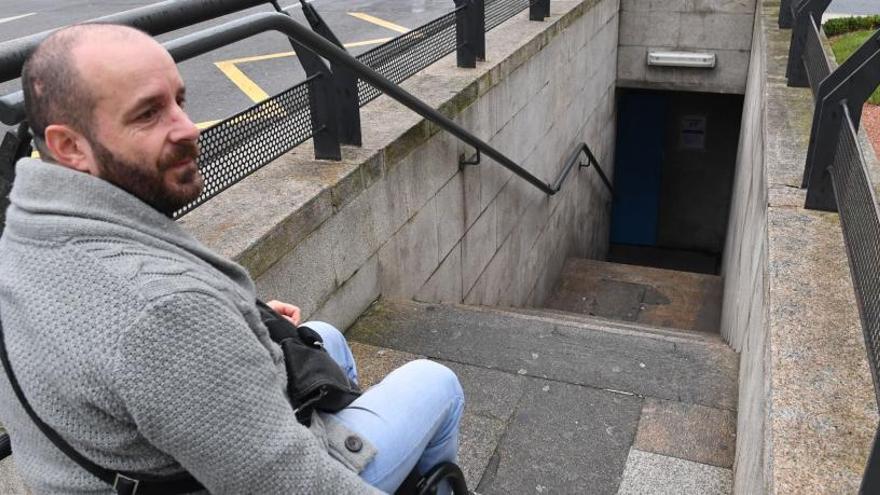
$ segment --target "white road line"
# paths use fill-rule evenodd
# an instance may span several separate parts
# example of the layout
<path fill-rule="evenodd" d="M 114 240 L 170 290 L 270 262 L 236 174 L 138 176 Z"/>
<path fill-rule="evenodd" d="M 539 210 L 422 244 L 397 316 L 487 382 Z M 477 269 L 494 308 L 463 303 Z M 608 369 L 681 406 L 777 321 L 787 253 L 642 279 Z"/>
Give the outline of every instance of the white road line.
<path fill-rule="evenodd" d="M 282 7 L 282 10 L 287 11 L 297 8 L 302 8 L 302 5 L 298 2 L 296 3 L 286 7 Z M 306 3 L 312 3 L 316 0 L 306 0 Z"/>
<path fill-rule="evenodd" d="M 0 18 L 0 24 L 1 24 L 28 17 L 33 15 L 36 13 L 30 13 L 26 14 L 4 18 Z"/>

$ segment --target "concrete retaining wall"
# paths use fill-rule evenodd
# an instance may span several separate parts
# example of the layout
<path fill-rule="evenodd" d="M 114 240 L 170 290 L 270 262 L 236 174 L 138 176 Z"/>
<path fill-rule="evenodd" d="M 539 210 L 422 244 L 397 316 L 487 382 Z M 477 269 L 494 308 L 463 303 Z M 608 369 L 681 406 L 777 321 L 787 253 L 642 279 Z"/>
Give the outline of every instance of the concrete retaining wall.
<path fill-rule="evenodd" d="M 740 139 L 733 193 L 734 202 L 731 211 L 723 258 L 724 296 L 722 315 L 722 335 L 741 355 L 735 484 L 738 493 L 764 494 L 764 428 L 765 398 L 768 391 L 765 379 L 765 357 L 767 316 L 766 312 L 767 286 L 767 206 L 768 193 L 765 173 L 764 144 L 764 121 L 766 58 L 766 40 L 760 24 L 756 24 L 743 113 Z"/>
<path fill-rule="evenodd" d="M 520 305 L 540 303 L 553 285 L 567 255 L 601 257 L 607 247 L 610 196 L 592 169 L 574 170 L 558 195 L 550 198 L 484 156 L 480 166 L 459 169 L 458 157 L 474 151 L 384 96 L 363 108 L 364 147 L 344 149 L 344 162 L 316 162 L 305 145 L 282 157 L 182 219 L 186 227 L 214 249 L 241 262 L 253 274 L 262 297 L 288 300 L 301 306 L 306 317 L 320 318 L 346 328 L 377 297 L 495 305 Z M 544 22 L 530 22 L 526 11 L 489 33 L 487 60 L 476 69 L 456 69 L 453 54 L 408 80 L 405 87 L 493 145 L 545 181 L 552 181 L 577 142 L 587 141 L 611 177 L 615 122 L 614 94 L 618 30 L 618 0 L 553 1 L 551 17 Z"/>
<path fill-rule="evenodd" d="M 619 86 L 628 87 L 724 93 L 744 94 L 748 72 L 755 7 L 755 0 L 621 0 L 620 48 L 618 66 Z M 664 49 L 716 53 L 717 65 L 713 70 L 654 67 L 647 66 L 648 49 Z"/>
<path fill-rule="evenodd" d="M 857 493 L 877 422 L 877 408 L 837 213 L 804 210 L 805 191 L 800 188 L 814 105 L 809 89 L 788 88 L 784 77 L 791 31 L 777 28 L 778 0 L 760 0 L 742 127 L 739 159 L 724 262 L 725 291 L 721 333 L 741 354 L 737 446 L 735 466 L 735 492 L 741 494 L 775 493 L 826 494 Z M 868 158 L 876 172 L 873 153 L 866 147 Z"/>

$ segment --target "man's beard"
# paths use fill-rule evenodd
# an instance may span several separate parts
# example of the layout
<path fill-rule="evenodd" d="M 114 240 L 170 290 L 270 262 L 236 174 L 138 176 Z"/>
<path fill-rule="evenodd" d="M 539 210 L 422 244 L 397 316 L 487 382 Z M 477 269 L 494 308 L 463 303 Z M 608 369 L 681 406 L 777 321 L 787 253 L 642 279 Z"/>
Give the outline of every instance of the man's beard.
<path fill-rule="evenodd" d="M 189 159 L 196 160 L 199 152 L 197 143 L 188 141 L 175 144 L 173 150 L 161 157 L 158 164 L 140 164 L 120 158 L 102 144 L 96 139 L 90 140 L 98 165 L 101 178 L 129 192 L 168 217 L 172 217 L 174 212 L 185 206 L 197 198 L 203 189 L 203 179 L 199 170 L 194 167 L 183 172 L 175 183 L 170 186 L 165 183 L 167 171 L 182 161 Z"/>

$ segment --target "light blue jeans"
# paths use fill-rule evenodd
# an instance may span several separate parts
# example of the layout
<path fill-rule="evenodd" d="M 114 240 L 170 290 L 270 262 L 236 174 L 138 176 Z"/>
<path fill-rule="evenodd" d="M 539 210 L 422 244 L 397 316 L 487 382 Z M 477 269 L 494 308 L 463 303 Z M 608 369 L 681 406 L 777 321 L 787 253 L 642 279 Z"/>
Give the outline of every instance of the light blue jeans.
<path fill-rule="evenodd" d="M 456 375 L 445 366 L 426 360 L 416 360 L 406 364 L 388 374 L 381 382 L 373 386 L 346 408 L 331 415 L 350 429 L 367 439 L 379 452 L 360 474 L 365 481 L 387 493 L 393 493 L 415 467 L 423 474 L 432 467 L 444 461 L 457 462 L 459 424 L 464 406 L 464 394 Z M 356 364 L 343 334 L 329 323 L 310 321 L 303 324 L 319 333 L 328 352 L 353 381 L 357 382 Z M 439 493 L 449 493 L 449 487 L 444 485 Z"/>

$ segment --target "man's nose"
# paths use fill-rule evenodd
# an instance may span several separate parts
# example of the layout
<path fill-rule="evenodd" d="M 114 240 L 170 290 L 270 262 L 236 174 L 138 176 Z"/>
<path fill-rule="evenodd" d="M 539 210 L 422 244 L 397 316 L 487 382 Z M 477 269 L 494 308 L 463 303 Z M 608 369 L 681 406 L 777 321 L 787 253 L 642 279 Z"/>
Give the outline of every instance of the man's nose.
<path fill-rule="evenodd" d="M 200 135 L 200 131 L 190 118 L 183 108 L 177 106 L 175 110 L 174 123 L 174 127 L 170 137 L 173 142 L 188 141 L 196 141 Z"/>

